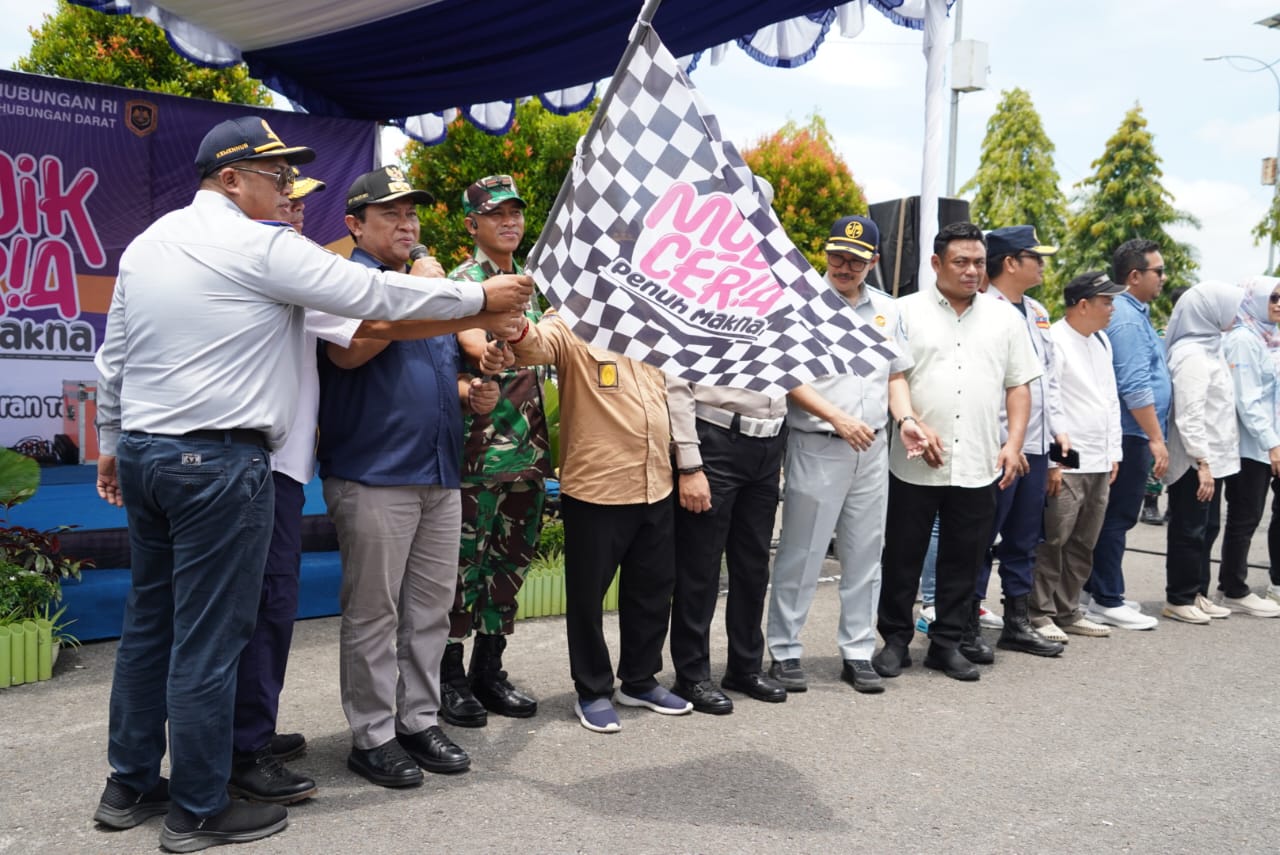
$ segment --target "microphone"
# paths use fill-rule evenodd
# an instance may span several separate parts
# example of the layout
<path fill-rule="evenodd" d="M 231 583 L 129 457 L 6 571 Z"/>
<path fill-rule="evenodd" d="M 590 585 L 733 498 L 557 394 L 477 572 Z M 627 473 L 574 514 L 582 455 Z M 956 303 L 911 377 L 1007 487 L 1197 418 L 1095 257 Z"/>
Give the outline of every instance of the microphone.
<path fill-rule="evenodd" d="M 416 261 L 425 258 L 431 257 L 431 252 L 424 244 L 415 244 L 410 250 L 409 255 L 410 261 Z"/>

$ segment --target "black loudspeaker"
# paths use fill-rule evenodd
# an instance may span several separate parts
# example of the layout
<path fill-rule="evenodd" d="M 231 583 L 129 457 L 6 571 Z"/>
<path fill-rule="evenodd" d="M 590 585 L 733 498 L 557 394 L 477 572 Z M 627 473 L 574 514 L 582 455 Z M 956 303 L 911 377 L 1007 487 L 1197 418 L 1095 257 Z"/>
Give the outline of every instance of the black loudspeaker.
<path fill-rule="evenodd" d="M 921 251 L 918 232 L 920 200 L 917 195 L 908 198 L 870 204 L 869 215 L 879 228 L 881 237 L 879 262 L 868 278 L 868 282 L 895 297 L 913 293 L 919 289 L 918 274 Z M 942 197 L 938 201 L 938 228 L 952 223 L 969 221 L 970 209 L 968 200 Z M 925 258 L 932 254 L 931 246 L 925 250 Z"/>

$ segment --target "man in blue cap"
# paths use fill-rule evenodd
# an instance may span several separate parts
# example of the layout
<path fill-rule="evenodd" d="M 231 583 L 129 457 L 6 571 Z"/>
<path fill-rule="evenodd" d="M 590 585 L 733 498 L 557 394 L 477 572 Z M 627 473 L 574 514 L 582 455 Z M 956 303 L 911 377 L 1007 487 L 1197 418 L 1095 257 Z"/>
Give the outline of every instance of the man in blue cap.
<path fill-rule="evenodd" d="M 996 508 L 990 546 L 980 569 L 966 636 L 959 650 L 972 662 L 993 663 L 994 654 L 982 638 L 978 619 L 981 600 L 985 597 L 994 559 L 999 559 L 1001 585 L 1004 596 L 1004 621 L 997 647 L 1042 656 L 1061 655 L 1065 636 L 1046 627 L 1054 636 L 1045 638 L 1030 622 L 1029 599 L 1034 587 L 1033 569 L 1042 531 L 1050 446 L 1057 443 L 1065 454 L 1071 447 L 1065 431 L 1058 372 L 1054 369 L 1055 351 L 1047 309 L 1025 292 L 1042 284 L 1045 259 L 1057 253 L 1057 247 L 1042 244 L 1030 224 L 998 228 L 987 233 L 987 275 L 991 284 L 986 294 L 1015 308 L 1022 316 L 1028 338 L 1044 372 L 1030 382 L 1031 406 L 1022 448 L 1029 469 L 996 494 Z M 1001 440 L 1008 438 L 1008 414 L 1001 407 Z"/>

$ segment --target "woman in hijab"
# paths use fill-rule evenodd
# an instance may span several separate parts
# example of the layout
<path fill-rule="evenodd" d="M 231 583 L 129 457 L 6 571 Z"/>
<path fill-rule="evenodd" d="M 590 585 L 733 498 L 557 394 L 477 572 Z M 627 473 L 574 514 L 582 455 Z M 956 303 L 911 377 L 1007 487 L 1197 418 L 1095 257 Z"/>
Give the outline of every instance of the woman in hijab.
<path fill-rule="evenodd" d="M 1190 288 L 1174 308 L 1166 333 L 1166 349 L 1173 390 L 1168 447 L 1170 461 L 1163 480 L 1169 487 L 1169 523 L 1167 527 L 1166 600 L 1162 616 L 1187 623 L 1208 624 L 1214 618 L 1228 618 L 1230 610 L 1209 601 L 1210 551 L 1220 527 L 1220 480 L 1239 471 L 1240 462 L 1231 374 L 1222 349 L 1223 333 L 1232 327 L 1242 299 L 1242 289 L 1226 283 L 1207 281 Z"/>
<path fill-rule="evenodd" d="M 1243 281 L 1244 294 L 1234 325 L 1224 340 L 1224 353 L 1232 373 L 1240 448 L 1240 472 L 1225 479 L 1224 491 L 1227 504 L 1219 579 L 1224 605 L 1232 611 L 1262 617 L 1280 617 L 1280 586 L 1273 584 L 1266 599 L 1250 592 L 1247 582 L 1247 560 L 1251 539 L 1265 509 L 1268 487 L 1280 470 L 1280 429 L 1277 422 L 1277 407 L 1280 403 L 1276 364 L 1272 352 L 1280 315 L 1280 278 L 1258 276 Z M 1273 515 L 1272 529 L 1280 534 L 1280 519 Z M 1280 555 L 1273 553 L 1272 566 Z"/>

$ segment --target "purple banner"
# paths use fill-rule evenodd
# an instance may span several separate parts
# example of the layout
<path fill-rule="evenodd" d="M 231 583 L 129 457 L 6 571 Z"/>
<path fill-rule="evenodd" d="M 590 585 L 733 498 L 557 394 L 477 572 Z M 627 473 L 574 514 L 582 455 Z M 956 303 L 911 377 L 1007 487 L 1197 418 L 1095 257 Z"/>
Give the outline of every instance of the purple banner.
<path fill-rule="evenodd" d="M 10 446 L 25 438 L 51 441 L 58 432 L 77 437 L 70 423 L 77 415 L 63 396 L 64 381 L 95 381 L 92 359 L 100 344 L 119 259 L 129 242 L 162 214 L 189 204 L 200 180 L 193 163 L 200 139 L 217 122 L 248 114 L 261 115 L 287 144 L 314 147 L 318 157 L 303 173 L 325 181 L 330 189 L 307 198 L 306 234 L 322 246 L 345 241 L 344 192 L 356 176 L 373 168 L 377 143 L 377 124 L 191 99 L 0 70 L 0 445 Z"/>

